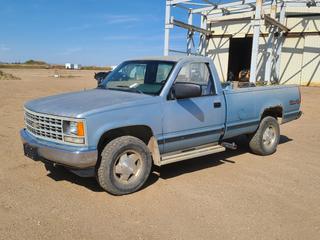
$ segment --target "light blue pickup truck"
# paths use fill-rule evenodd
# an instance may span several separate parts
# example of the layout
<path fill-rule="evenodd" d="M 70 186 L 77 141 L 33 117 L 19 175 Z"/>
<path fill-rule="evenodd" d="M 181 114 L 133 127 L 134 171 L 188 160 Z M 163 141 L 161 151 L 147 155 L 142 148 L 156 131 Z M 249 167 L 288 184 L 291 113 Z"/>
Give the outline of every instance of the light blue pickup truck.
<path fill-rule="evenodd" d="M 161 166 L 167 164 L 223 151 L 227 148 L 236 148 L 235 144 L 227 141 L 231 138 L 245 133 L 249 138 L 249 144 L 253 154 L 268 155 L 275 152 L 280 138 L 279 123 L 285 123 L 301 117 L 300 107 L 301 98 L 299 86 L 270 86 L 235 88 L 229 84 L 221 84 L 212 60 L 204 57 L 155 57 L 131 60 L 123 62 L 93 89 L 36 99 L 25 104 L 25 128 L 20 131 L 25 155 L 33 159 L 43 161 L 47 165 L 62 165 L 81 176 L 94 175 L 103 189 L 112 194 L 119 195 L 131 193 L 141 188 L 147 179 L 153 165 Z"/>

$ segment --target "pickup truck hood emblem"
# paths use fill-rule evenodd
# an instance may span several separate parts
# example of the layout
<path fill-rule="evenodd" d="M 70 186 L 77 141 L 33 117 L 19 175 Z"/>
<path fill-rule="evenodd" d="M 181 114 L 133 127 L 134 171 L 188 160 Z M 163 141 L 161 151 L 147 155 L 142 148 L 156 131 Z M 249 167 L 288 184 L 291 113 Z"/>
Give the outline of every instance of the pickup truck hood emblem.
<path fill-rule="evenodd" d="M 142 104 L 147 104 L 149 101 L 154 102 L 154 97 L 149 95 L 120 91 L 100 89 L 93 89 L 89 90 L 51 96 L 30 101 L 25 104 L 25 107 L 30 110 L 36 112 L 54 115 L 58 116 L 73 117 L 83 117 L 93 112 L 96 112 L 102 109 L 106 110 L 111 109 L 133 105 Z"/>

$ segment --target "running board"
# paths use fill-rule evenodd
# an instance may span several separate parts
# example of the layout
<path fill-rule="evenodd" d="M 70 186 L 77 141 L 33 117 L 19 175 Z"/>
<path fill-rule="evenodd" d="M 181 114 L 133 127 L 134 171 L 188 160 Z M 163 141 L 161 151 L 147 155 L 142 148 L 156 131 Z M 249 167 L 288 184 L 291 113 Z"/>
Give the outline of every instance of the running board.
<path fill-rule="evenodd" d="M 171 153 L 164 154 L 161 159 L 161 165 L 165 165 L 171 163 L 185 160 L 189 159 L 203 156 L 215 153 L 221 152 L 226 150 L 226 148 L 220 145 L 209 145 L 211 146 L 206 145 L 204 148 L 204 146 L 195 148 L 189 150 Z"/>

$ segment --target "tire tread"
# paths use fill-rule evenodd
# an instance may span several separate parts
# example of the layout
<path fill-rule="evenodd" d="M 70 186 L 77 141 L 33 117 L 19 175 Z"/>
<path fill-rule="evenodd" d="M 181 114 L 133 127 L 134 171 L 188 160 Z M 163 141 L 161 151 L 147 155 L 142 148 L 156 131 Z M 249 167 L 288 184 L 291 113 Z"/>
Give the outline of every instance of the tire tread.
<path fill-rule="evenodd" d="M 250 139 L 249 146 L 252 152 L 258 155 L 264 156 L 272 154 L 276 151 L 276 146 L 277 148 L 278 143 L 276 144 L 274 149 L 270 152 L 268 152 L 263 148 L 262 141 L 264 130 L 265 125 L 269 123 L 267 122 L 271 122 L 274 123 L 277 127 L 279 133 L 280 135 L 279 125 L 277 121 L 274 117 L 269 116 L 265 116 L 261 121 L 257 130 Z M 278 138 L 279 140 L 279 135 Z"/>
<path fill-rule="evenodd" d="M 152 163 L 151 159 L 151 155 L 149 150 L 143 141 L 135 137 L 131 136 L 123 136 L 113 140 L 106 145 L 101 154 L 101 161 L 97 171 L 97 179 L 101 187 L 108 192 L 114 195 L 122 195 L 126 194 L 131 193 L 138 190 L 144 184 L 148 177 L 150 172 Z M 147 167 L 148 167 L 146 176 L 144 176 L 140 184 L 133 189 L 130 190 L 126 189 L 120 189 L 115 186 L 110 179 L 105 177 L 105 172 L 110 173 L 108 172 L 112 171 L 111 167 L 112 158 L 110 158 L 115 150 L 125 146 L 130 145 L 131 144 L 137 144 L 144 149 L 148 159 Z"/>

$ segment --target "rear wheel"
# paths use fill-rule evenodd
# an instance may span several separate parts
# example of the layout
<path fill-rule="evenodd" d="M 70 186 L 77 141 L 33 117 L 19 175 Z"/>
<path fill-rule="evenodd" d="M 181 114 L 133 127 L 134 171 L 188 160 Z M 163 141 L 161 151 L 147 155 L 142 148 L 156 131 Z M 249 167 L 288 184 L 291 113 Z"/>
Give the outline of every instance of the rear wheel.
<path fill-rule="evenodd" d="M 146 181 L 150 173 L 152 165 L 152 161 L 150 151 L 144 142 L 137 138 L 130 136 L 123 136 L 115 139 L 106 145 L 101 155 L 101 162 L 97 172 L 97 178 L 101 187 L 108 192 L 115 195 L 122 195 L 134 192 L 140 189 Z"/>
<path fill-rule="evenodd" d="M 276 119 L 272 117 L 268 116 L 261 120 L 259 127 L 255 133 L 250 140 L 249 145 L 253 153 L 264 156 L 272 154 L 276 151 L 278 143 L 279 143 L 280 135 L 280 130 L 279 125 Z"/>

